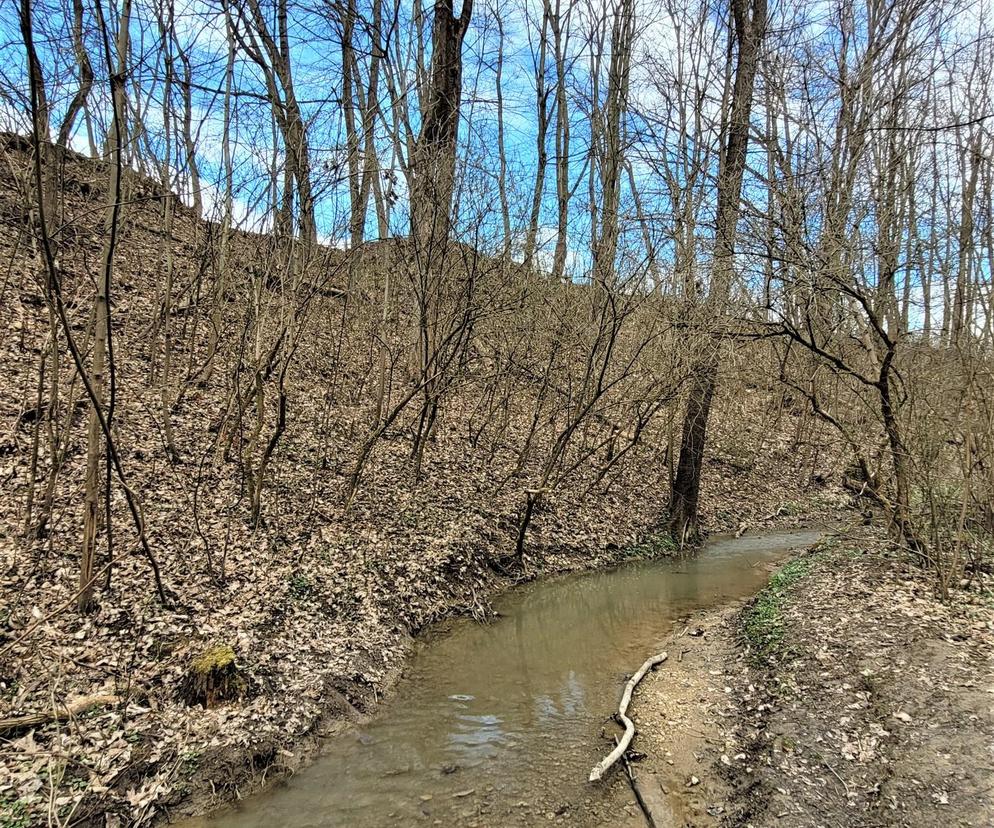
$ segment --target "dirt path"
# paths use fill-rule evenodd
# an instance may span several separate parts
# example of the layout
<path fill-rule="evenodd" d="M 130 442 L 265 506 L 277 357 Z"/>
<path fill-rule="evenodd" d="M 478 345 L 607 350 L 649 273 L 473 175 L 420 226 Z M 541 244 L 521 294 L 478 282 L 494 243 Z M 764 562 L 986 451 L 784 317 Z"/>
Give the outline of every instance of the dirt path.
<path fill-rule="evenodd" d="M 795 558 L 775 574 L 768 589 L 747 606 L 688 619 L 688 627 L 670 642 L 671 661 L 645 682 L 636 699 L 637 750 L 648 755 L 635 768 L 641 785 L 658 807 L 659 825 L 717 826 L 994 826 L 994 606 L 988 593 L 964 592 L 949 606 L 936 601 L 924 576 L 879 553 L 879 537 L 870 534 L 857 540 L 831 542 Z"/>

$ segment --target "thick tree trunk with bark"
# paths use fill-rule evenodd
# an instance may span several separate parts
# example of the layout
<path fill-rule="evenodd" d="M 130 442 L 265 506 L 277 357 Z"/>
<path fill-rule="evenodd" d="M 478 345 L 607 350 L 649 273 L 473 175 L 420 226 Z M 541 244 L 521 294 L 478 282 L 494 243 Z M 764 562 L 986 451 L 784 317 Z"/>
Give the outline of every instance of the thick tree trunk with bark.
<path fill-rule="evenodd" d="M 767 0 L 731 0 L 738 52 L 725 151 L 719 166 L 715 249 L 709 294 L 706 306 L 708 315 L 713 321 L 724 312 L 729 299 L 734 270 L 735 241 L 743 176 L 745 170 L 753 89 L 766 23 Z M 698 504 L 706 440 L 707 426 L 718 373 L 718 357 L 716 349 L 698 366 L 686 411 L 677 473 L 670 501 L 670 529 L 679 542 L 695 541 L 700 534 Z"/>
<path fill-rule="evenodd" d="M 718 362 L 715 357 L 699 367 L 695 374 L 687 405 L 683 426 L 678 464 L 670 501 L 670 529 L 674 537 L 681 545 L 696 540 L 699 534 L 698 509 L 706 435 L 712 400 L 717 384 Z"/>
<path fill-rule="evenodd" d="M 453 0 L 435 0 L 430 78 L 420 132 L 417 139 L 412 160 L 411 235 L 417 255 L 430 257 L 436 246 L 445 244 L 449 236 L 451 207 L 455 175 L 456 147 L 462 86 L 462 45 L 472 11 L 472 0 L 465 0 L 459 17 L 453 15 Z"/>
<path fill-rule="evenodd" d="M 460 15 L 454 16 L 453 0 L 435 0 L 431 61 L 421 117 L 421 127 L 414 147 L 409 176 L 411 191 L 410 203 L 411 275 L 417 305 L 418 325 L 418 364 L 424 386 L 424 399 L 412 451 L 415 477 L 419 476 L 424 445 L 436 421 L 443 378 L 438 376 L 441 344 L 446 338 L 445 326 L 459 323 L 443 320 L 443 305 L 450 290 L 443 260 L 447 254 L 451 225 L 452 200 L 455 186 L 456 154 L 462 86 L 462 46 L 472 13 L 472 0 L 464 0 Z M 452 344 L 456 348 L 462 340 L 460 336 Z M 449 319 L 458 319 L 461 314 L 455 313 Z"/>

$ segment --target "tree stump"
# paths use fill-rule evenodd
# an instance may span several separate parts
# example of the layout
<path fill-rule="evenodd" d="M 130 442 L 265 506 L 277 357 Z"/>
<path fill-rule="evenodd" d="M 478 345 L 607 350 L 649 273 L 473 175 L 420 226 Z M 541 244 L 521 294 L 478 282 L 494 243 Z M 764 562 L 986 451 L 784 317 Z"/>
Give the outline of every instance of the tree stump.
<path fill-rule="evenodd" d="M 180 688 L 180 696 L 187 705 L 192 706 L 200 704 L 207 708 L 213 707 L 223 702 L 239 698 L 245 691 L 246 683 L 237 665 L 234 649 L 227 645 L 217 645 L 208 649 L 191 662 Z"/>

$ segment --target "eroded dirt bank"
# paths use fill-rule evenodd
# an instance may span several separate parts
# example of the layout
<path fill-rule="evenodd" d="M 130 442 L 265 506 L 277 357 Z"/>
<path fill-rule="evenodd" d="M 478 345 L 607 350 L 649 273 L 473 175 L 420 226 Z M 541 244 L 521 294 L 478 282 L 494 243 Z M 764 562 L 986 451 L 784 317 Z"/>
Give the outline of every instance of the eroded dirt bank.
<path fill-rule="evenodd" d="M 983 826 L 994 822 L 994 601 L 976 582 L 945 605 L 936 600 L 926 575 L 886 555 L 880 533 L 863 529 L 858 536 L 835 537 L 792 559 L 773 575 L 770 586 L 750 604 L 688 619 L 686 628 L 670 642 L 670 661 L 646 680 L 636 699 L 637 750 L 647 755 L 634 769 L 664 824 L 727 826 Z M 619 803 L 632 797 L 619 787 Z"/>

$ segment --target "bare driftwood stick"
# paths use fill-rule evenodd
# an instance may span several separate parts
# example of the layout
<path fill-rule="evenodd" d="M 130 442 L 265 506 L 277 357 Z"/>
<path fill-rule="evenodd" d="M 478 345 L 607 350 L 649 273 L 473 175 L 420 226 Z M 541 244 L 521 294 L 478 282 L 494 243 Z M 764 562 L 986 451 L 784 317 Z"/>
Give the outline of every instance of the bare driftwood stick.
<path fill-rule="evenodd" d="M 623 756 L 635 734 L 635 728 L 633 723 L 626 715 L 634 690 L 649 670 L 664 662 L 668 656 L 666 652 L 662 652 L 647 659 L 627 683 L 619 706 L 618 717 L 625 728 L 625 732 L 615 747 L 598 765 L 594 767 L 589 776 L 589 781 L 593 782 L 599 780 L 609 768 Z"/>
<path fill-rule="evenodd" d="M 89 711 L 95 708 L 116 704 L 121 701 L 120 697 L 110 694 L 97 694 L 78 698 L 65 705 L 61 705 L 54 710 L 41 713 L 28 714 L 23 716 L 4 719 L 0 719 L 0 736 L 43 725 L 53 721 L 62 721 Z"/>

